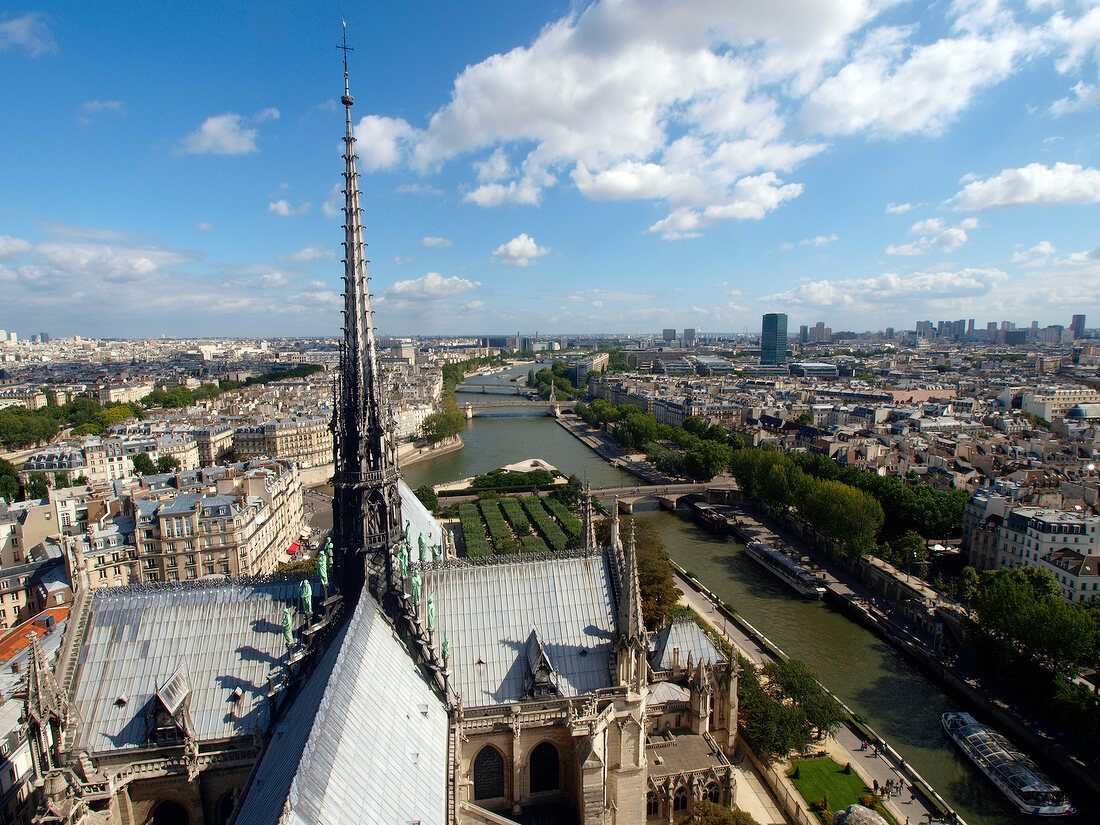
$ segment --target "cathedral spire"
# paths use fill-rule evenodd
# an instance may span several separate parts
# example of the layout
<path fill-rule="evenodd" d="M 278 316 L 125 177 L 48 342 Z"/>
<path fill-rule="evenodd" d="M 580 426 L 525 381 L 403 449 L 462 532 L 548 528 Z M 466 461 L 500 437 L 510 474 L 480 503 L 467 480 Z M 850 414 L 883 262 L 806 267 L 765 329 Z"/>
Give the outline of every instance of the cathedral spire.
<path fill-rule="evenodd" d="M 396 590 L 394 550 L 401 537 L 401 515 L 392 415 L 384 397 L 377 357 L 365 254 L 351 108 L 355 102 L 350 92 L 347 56 L 353 49 L 346 44 L 346 24 L 343 44 L 345 89 L 341 101 L 345 108 L 344 300 L 340 369 L 332 423 L 334 438 L 334 464 L 333 533 L 344 596 L 354 599 L 366 578 L 374 595 L 381 600 Z"/>

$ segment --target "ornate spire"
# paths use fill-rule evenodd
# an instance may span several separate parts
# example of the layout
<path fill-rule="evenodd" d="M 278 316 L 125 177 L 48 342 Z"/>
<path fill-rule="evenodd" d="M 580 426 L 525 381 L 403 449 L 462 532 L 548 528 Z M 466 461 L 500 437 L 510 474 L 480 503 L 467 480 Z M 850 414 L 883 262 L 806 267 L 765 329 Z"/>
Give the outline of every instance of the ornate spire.
<path fill-rule="evenodd" d="M 646 640 L 643 618 L 633 520 L 630 524 L 629 536 L 624 555 L 624 584 L 619 602 L 619 627 L 624 636 L 632 642 L 640 642 L 644 647 Z"/>
<path fill-rule="evenodd" d="M 334 539 L 345 596 L 354 599 L 367 577 L 373 594 L 381 600 L 395 591 L 394 550 L 401 537 L 401 512 L 392 416 L 383 393 L 377 357 L 363 237 L 351 108 L 354 103 L 348 83 L 346 25 L 343 49 L 345 89 L 341 101 L 345 108 L 345 206 L 343 343 L 332 425 L 334 436 Z"/>
<path fill-rule="evenodd" d="M 622 553 L 623 547 L 620 533 L 619 510 L 617 497 L 613 501 L 611 516 L 611 528 L 609 540 L 609 546 L 614 552 Z"/>
<path fill-rule="evenodd" d="M 586 482 L 585 496 L 583 549 L 587 553 L 595 552 L 596 548 L 595 525 L 590 482 Z"/>

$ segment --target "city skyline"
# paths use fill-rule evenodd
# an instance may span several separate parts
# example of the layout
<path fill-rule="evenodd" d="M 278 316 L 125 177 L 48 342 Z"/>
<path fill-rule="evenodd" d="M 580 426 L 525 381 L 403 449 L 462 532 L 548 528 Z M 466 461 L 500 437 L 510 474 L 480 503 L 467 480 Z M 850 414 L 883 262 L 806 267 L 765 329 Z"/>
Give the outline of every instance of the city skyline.
<path fill-rule="evenodd" d="M 515 8 L 498 3 L 473 22 L 462 9 L 404 7 L 348 16 L 352 89 L 377 326 L 384 335 L 451 334 L 540 329 L 634 333 L 689 327 L 705 332 L 753 332 L 767 311 L 856 331 L 960 317 L 1069 325 L 1072 314 L 1095 315 L 1100 273 L 1100 141 L 1095 125 L 1100 9 L 973 5 L 877 8 L 839 1 L 802 10 L 631 2 Z M 339 7 L 323 5 L 307 17 L 226 4 L 138 11 L 38 4 L 0 15 L 0 71 L 15 79 L 0 175 L 7 182 L 0 203 L 0 280 L 6 297 L 0 328 L 107 337 L 331 335 L 339 326 L 339 149 Z"/>

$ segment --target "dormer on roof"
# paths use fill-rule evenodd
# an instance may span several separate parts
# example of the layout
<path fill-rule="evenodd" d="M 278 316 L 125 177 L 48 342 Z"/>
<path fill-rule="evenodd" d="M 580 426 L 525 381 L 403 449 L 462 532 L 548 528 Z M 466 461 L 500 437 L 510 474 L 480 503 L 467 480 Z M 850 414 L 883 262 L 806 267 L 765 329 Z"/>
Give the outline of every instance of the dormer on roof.
<path fill-rule="evenodd" d="M 533 628 L 528 638 L 526 647 L 527 671 L 524 694 L 530 698 L 539 699 L 561 695 L 557 673 L 549 657 L 537 630 Z"/>
<path fill-rule="evenodd" d="M 194 738 L 194 728 L 189 711 L 192 688 L 190 680 L 184 667 L 181 664 L 164 684 L 158 686 L 152 699 L 149 710 L 150 722 L 148 739 L 151 744 L 160 745 L 180 743 Z"/>

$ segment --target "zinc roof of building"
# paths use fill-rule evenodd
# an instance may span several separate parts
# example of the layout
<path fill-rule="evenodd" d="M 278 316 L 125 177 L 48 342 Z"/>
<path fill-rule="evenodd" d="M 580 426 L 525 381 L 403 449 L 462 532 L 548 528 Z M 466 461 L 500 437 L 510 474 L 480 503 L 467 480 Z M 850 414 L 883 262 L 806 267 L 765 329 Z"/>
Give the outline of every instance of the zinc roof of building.
<path fill-rule="evenodd" d="M 652 666 L 655 670 L 666 670 L 676 667 L 685 667 L 690 656 L 693 665 L 702 660 L 706 665 L 725 661 L 705 632 L 691 618 L 677 618 L 660 630 L 654 639 L 649 658 Z"/>
<path fill-rule="evenodd" d="M 269 677 L 285 673 L 286 653 L 281 624 L 284 604 L 298 602 L 299 581 L 255 584 L 224 583 L 174 586 L 166 584 L 146 589 L 132 587 L 99 590 L 95 594 L 79 657 L 72 696 L 82 719 L 76 746 L 94 753 L 142 746 L 147 739 L 146 712 L 156 692 L 183 666 L 192 687 L 188 710 L 199 742 L 249 735 L 266 727 L 270 714 L 266 695 Z M 233 702 L 233 692 L 238 686 L 244 694 Z"/>
<path fill-rule="evenodd" d="M 312 824 L 355 825 L 362 823 L 444 823 L 446 815 L 448 715 L 377 604 L 365 591 L 346 631 L 337 638 L 269 743 L 236 822 L 240 825 Z"/>
<path fill-rule="evenodd" d="M 437 615 L 436 638 L 449 637 L 452 682 L 468 708 L 523 700 L 529 675 L 528 640 L 535 629 L 556 676 L 555 683 L 564 697 L 586 694 L 611 685 L 612 641 L 615 628 L 615 611 L 609 565 L 604 553 L 535 560 L 513 557 L 508 562 L 424 571 L 423 601 L 434 591 Z"/>

